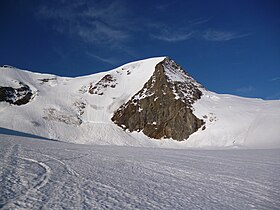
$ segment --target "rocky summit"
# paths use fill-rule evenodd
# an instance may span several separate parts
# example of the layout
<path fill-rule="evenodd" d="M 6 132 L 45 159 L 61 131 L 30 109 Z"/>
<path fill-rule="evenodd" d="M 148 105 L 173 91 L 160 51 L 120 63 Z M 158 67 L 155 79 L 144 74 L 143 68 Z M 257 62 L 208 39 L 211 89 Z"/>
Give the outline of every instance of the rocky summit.
<path fill-rule="evenodd" d="M 193 109 L 192 104 L 201 97 L 202 92 L 198 89 L 202 87 L 192 78 L 177 64 L 172 59 L 166 58 L 155 66 L 155 70 L 151 78 L 147 81 L 142 89 L 137 93 L 126 103 L 117 110 L 112 118 L 113 122 L 120 126 L 125 130 L 131 131 L 143 131 L 144 134 L 152 138 L 158 139 L 165 138 L 170 138 L 181 141 L 187 139 L 191 134 L 195 132 L 204 124 L 203 120 L 196 117 L 193 113 Z"/>

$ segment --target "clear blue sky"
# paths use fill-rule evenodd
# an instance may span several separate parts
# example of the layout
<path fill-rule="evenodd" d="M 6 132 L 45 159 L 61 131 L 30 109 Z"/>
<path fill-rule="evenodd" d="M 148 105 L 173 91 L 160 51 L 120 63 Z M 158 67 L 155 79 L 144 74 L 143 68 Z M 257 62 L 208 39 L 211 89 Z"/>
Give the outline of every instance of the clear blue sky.
<path fill-rule="evenodd" d="M 153 1 L 149 0 L 137 1 L 128 0 L 110 1 L 79 1 L 57 0 L 53 1 L 29 0 L 0 0 L 0 65 L 8 64 L 20 68 L 39 72 L 43 72 L 66 76 L 75 76 L 89 74 L 110 69 L 131 61 L 151 57 L 167 55 L 172 58 L 208 89 L 220 93 L 227 93 L 250 97 L 256 97 L 266 99 L 280 99 L 280 0 L 183 0 Z"/>

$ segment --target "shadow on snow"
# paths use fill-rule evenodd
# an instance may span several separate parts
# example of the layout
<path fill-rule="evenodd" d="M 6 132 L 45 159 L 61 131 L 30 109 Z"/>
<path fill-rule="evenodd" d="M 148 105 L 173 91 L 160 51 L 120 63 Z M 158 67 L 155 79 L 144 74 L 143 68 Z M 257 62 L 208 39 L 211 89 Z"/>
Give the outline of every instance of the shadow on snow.
<path fill-rule="evenodd" d="M 40 136 L 36 135 L 23 132 L 19 131 L 17 131 L 5 128 L 0 127 L 0 134 L 15 136 L 17 136 L 31 138 L 45 140 L 57 141 L 58 140 L 50 139 Z"/>

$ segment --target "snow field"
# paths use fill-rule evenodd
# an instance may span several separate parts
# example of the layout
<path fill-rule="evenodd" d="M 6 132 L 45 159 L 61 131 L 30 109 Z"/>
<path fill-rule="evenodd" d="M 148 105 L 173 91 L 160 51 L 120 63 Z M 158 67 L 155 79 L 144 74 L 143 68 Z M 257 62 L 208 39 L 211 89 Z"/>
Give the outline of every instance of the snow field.
<path fill-rule="evenodd" d="M 85 145 L 74 144 L 24 137 L 17 135 L 8 135 L 0 134 L 0 208 L 5 209 L 149 209 L 278 209 L 280 205 L 280 150 L 183 150 L 152 148 Z"/>

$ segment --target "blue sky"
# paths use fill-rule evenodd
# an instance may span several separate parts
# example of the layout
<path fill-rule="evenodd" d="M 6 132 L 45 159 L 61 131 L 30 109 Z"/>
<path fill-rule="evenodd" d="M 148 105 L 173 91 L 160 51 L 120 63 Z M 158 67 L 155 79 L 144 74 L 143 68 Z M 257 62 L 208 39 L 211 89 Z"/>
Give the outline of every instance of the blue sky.
<path fill-rule="evenodd" d="M 198 81 L 210 90 L 220 93 L 228 93 L 242 96 L 269 99 L 280 99 L 280 0 L 194 0 L 152 1 L 148 0 L 138 1 L 123 0 L 115 1 L 74 1 L 58 0 L 54 1 L 28 0 L 1 0 L 0 5 L 0 65 L 8 64 L 20 68 L 66 76 L 78 76 L 108 70 L 128 62 L 145 58 L 166 55 L 172 58 Z"/>

